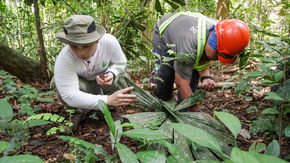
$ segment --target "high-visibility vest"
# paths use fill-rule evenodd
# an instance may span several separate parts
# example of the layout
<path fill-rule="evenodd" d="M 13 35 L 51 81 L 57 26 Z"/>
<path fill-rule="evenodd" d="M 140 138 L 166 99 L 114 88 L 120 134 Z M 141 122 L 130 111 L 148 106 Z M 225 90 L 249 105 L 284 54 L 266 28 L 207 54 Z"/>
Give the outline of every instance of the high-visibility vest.
<path fill-rule="evenodd" d="M 198 23 L 197 40 L 198 45 L 197 46 L 197 51 L 195 63 L 192 67 L 198 71 L 201 71 L 205 69 L 210 66 L 210 63 L 202 64 L 204 65 L 199 65 L 199 62 L 202 55 L 204 51 L 204 49 L 206 42 L 206 25 L 209 24 L 215 25 L 218 22 L 205 16 L 200 13 L 188 12 L 180 12 L 175 14 L 162 23 L 159 28 L 159 33 L 161 37 L 163 33 L 170 23 L 172 22 L 178 17 L 182 15 L 190 16 L 194 17 L 198 19 Z M 195 36 L 194 30 L 193 33 Z"/>

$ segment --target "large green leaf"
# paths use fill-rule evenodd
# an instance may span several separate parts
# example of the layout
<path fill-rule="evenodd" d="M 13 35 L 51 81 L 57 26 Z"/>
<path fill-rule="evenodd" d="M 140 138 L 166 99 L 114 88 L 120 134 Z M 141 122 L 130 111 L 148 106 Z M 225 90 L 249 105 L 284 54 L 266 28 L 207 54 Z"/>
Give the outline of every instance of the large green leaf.
<path fill-rule="evenodd" d="M 182 101 L 181 103 L 174 108 L 174 111 L 176 111 L 192 106 L 197 103 L 201 101 L 203 98 L 204 100 L 205 92 L 206 91 L 200 90 L 199 90 L 196 92 L 191 96 Z"/>
<path fill-rule="evenodd" d="M 126 146 L 120 143 L 117 143 L 117 147 L 118 153 L 120 158 L 123 163 L 138 163 L 137 156 Z"/>
<path fill-rule="evenodd" d="M 275 73 L 274 75 L 274 79 L 277 83 L 278 82 L 283 79 L 284 75 L 284 71 L 279 71 Z"/>
<path fill-rule="evenodd" d="M 170 125 L 178 132 L 186 137 L 190 140 L 201 146 L 207 147 L 214 151 L 219 153 L 219 154 L 223 155 L 222 149 L 218 143 L 217 139 L 212 135 L 205 131 L 196 127 L 187 124 L 175 123 Z"/>
<path fill-rule="evenodd" d="M 11 106 L 7 101 L 6 99 L 0 99 L 0 115 L 1 119 L 9 121 L 12 120 L 13 116 L 14 116 L 13 114 L 13 110 Z"/>
<path fill-rule="evenodd" d="M 0 158 L 0 163 L 21 163 L 19 162 L 24 163 L 41 163 L 45 162 L 38 157 L 39 156 L 27 155 L 19 155 L 15 156 L 7 156 Z"/>
<path fill-rule="evenodd" d="M 111 134 L 115 136 L 116 132 L 116 130 L 113 118 L 112 117 L 111 112 L 109 110 L 108 106 L 102 101 L 101 100 L 98 104 L 98 105 L 101 109 L 102 112 L 104 116 L 108 126 L 109 126 L 110 132 L 113 133 Z"/>
<path fill-rule="evenodd" d="M 192 143 L 192 145 L 191 150 L 193 154 L 197 161 L 198 160 L 218 160 L 217 156 L 214 155 L 208 148 L 200 146 L 195 143 Z"/>
<path fill-rule="evenodd" d="M 139 125 L 143 127 L 147 127 L 151 129 L 155 129 L 159 127 L 167 118 L 168 116 L 163 112 L 140 112 L 142 113 L 129 114 L 121 116 L 125 118 L 126 118 L 131 122 Z"/>
<path fill-rule="evenodd" d="M 0 141 L 0 153 L 1 153 L 7 148 L 9 143 L 5 141 Z"/>
<path fill-rule="evenodd" d="M 125 88 L 132 86 L 135 88 L 129 93 L 134 94 L 137 96 L 137 105 L 141 105 L 143 109 L 149 108 L 153 109 L 160 110 L 160 111 L 164 109 L 164 108 L 160 102 L 160 100 L 155 97 L 153 97 L 150 93 L 146 92 L 135 84 L 135 83 L 125 76 L 120 76 L 118 80 L 117 81 L 117 86 L 122 89 Z"/>
<path fill-rule="evenodd" d="M 248 152 L 243 151 L 238 148 L 234 147 L 231 153 L 230 160 L 234 162 L 235 163 L 285 163 L 287 162 L 277 157 L 260 154 L 252 151 Z"/>
<path fill-rule="evenodd" d="M 234 139 L 229 133 L 225 127 L 214 118 L 208 114 L 201 112 L 191 112 L 181 113 L 181 112 L 177 114 L 180 119 L 181 119 L 183 123 L 190 124 L 193 126 L 197 127 L 206 131 L 215 136 L 219 140 L 220 145 L 224 146 L 223 147 L 223 149 L 227 149 L 227 153 L 230 153 L 230 149 L 225 147 L 229 145 L 227 144 L 232 144 L 234 143 Z"/>
<path fill-rule="evenodd" d="M 284 101 L 284 99 L 276 93 L 274 92 L 267 92 L 265 93 L 266 97 L 263 99 L 267 99 L 277 101 Z"/>
<path fill-rule="evenodd" d="M 265 151 L 265 154 L 278 157 L 280 154 L 280 146 L 277 140 L 274 139 L 267 147 Z"/>
<path fill-rule="evenodd" d="M 148 141 L 164 139 L 170 139 L 159 131 L 157 130 L 151 130 L 147 128 L 138 128 L 136 129 L 129 130 L 123 133 L 123 135 L 124 135 L 131 138 L 135 139 L 139 139 Z"/>
<path fill-rule="evenodd" d="M 143 163 L 165 163 L 166 161 L 166 157 L 165 155 L 160 153 L 156 151 L 140 151 L 142 152 L 138 152 L 137 155 L 138 159 Z"/>
<path fill-rule="evenodd" d="M 188 143 L 186 137 L 179 133 L 178 132 L 174 131 L 174 144 L 176 144 L 178 146 L 179 150 L 179 155 L 177 155 L 176 154 L 175 159 L 181 162 L 193 162 L 193 159 L 191 151 Z"/>
<path fill-rule="evenodd" d="M 235 116 L 229 113 L 223 112 L 217 112 L 215 111 L 214 113 L 225 125 L 232 133 L 234 135 L 235 139 L 237 139 L 237 135 L 238 135 L 241 129 L 241 123 L 239 119 Z"/>

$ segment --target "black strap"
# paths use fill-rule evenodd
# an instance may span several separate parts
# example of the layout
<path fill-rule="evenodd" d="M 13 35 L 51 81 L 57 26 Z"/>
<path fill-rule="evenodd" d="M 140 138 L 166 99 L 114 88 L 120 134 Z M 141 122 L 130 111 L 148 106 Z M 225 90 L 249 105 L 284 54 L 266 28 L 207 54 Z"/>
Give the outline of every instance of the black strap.
<path fill-rule="evenodd" d="M 200 77 L 200 81 L 203 82 L 203 80 L 208 79 L 214 80 L 213 79 L 211 76 L 207 75 L 204 76 Z"/>

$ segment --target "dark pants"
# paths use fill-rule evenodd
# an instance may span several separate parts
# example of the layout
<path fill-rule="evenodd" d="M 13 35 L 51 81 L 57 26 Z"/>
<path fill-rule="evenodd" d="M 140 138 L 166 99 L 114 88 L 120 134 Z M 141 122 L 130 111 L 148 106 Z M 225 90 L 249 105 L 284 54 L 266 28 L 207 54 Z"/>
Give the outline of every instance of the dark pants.
<path fill-rule="evenodd" d="M 174 62 L 173 60 L 166 63 L 162 62 L 162 57 L 176 57 L 171 55 L 168 52 L 169 48 L 164 41 L 160 36 L 159 34 L 159 30 L 157 26 L 155 26 L 153 41 L 153 53 L 155 53 L 156 59 L 156 64 L 159 64 L 160 66 L 157 73 L 158 74 L 157 76 L 163 80 L 156 80 L 157 88 L 155 93 L 158 98 L 165 101 L 172 99 L 174 81 L 175 79 L 175 72 L 173 66 Z M 199 76 L 198 71 L 197 71 L 193 69 L 192 72 L 192 76 L 190 84 L 193 93 L 196 91 L 199 80 Z M 160 61 L 156 55 L 156 54 L 161 56 L 161 60 Z M 180 99 L 180 97 L 178 101 L 182 101 Z"/>

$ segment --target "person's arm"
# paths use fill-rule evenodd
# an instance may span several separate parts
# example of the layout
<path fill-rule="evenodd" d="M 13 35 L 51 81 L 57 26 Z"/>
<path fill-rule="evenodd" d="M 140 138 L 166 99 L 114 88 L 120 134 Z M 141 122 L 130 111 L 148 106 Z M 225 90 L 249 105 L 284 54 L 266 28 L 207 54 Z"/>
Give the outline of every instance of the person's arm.
<path fill-rule="evenodd" d="M 59 93 L 62 98 L 68 105 L 72 107 L 86 109 L 90 109 L 94 110 L 99 109 L 98 104 L 100 100 L 104 101 L 106 104 L 114 106 L 128 105 L 129 104 L 135 102 L 136 97 L 137 96 L 132 94 L 128 94 L 130 90 L 134 89 L 131 87 L 120 90 L 116 92 L 109 96 L 105 95 L 95 95 L 84 92 L 79 89 L 79 82 L 78 77 L 75 70 L 74 71 L 75 65 L 67 61 L 68 59 L 61 56 L 57 58 L 54 70 L 54 74 L 56 86 Z"/>
<path fill-rule="evenodd" d="M 78 76 L 75 69 L 76 66 L 68 61 L 69 59 L 64 56 L 58 56 L 55 63 L 54 72 L 55 83 L 58 91 L 65 103 L 72 107 L 86 109 L 94 109 L 92 110 L 99 109 L 97 105 L 99 101 L 100 100 L 105 101 L 103 102 L 107 103 L 107 96 L 103 95 L 95 95 L 87 93 L 84 92 L 79 89 L 79 81 Z"/>
<path fill-rule="evenodd" d="M 96 80 L 98 84 L 106 86 L 111 86 L 113 83 L 115 78 L 120 74 L 125 72 L 127 61 L 125 54 L 124 54 L 120 45 L 117 39 L 112 35 L 108 35 L 106 39 L 106 40 L 103 41 L 102 46 L 106 46 L 103 48 L 108 48 L 108 51 L 110 51 L 110 54 L 104 54 L 110 56 L 108 59 L 110 59 L 109 62 L 109 66 L 105 73 L 106 74 L 104 74 L 100 76 L 96 76 Z"/>
<path fill-rule="evenodd" d="M 120 45 L 118 40 L 112 35 L 109 36 L 107 42 L 108 40 L 109 47 L 111 52 L 110 65 L 106 71 L 107 72 L 111 72 L 116 76 L 117 76 L 122 73 L 124 73 L 126 68 L 127 62 L 126 56 L 125 55 Z"/>
<path fill-rule="evenodd" d="M 210 90 L 214 89 L 216 85 L 212 78 L 210 74 L 210 68 L 207 68 L 201 71 L 199 71 L 199 74 L 201 82 L 201 88 L 208 90 Z"/>
<path fill-rule="evenodd" d="M 182 99 L 183 100 L 192 95 L 192 91 L 190 87 L 190 80 L 187 80 L 183 78 L 177 73 L 175 71 L 175 82 L 176 86 L 179 91 L 180 95 Z"/>

